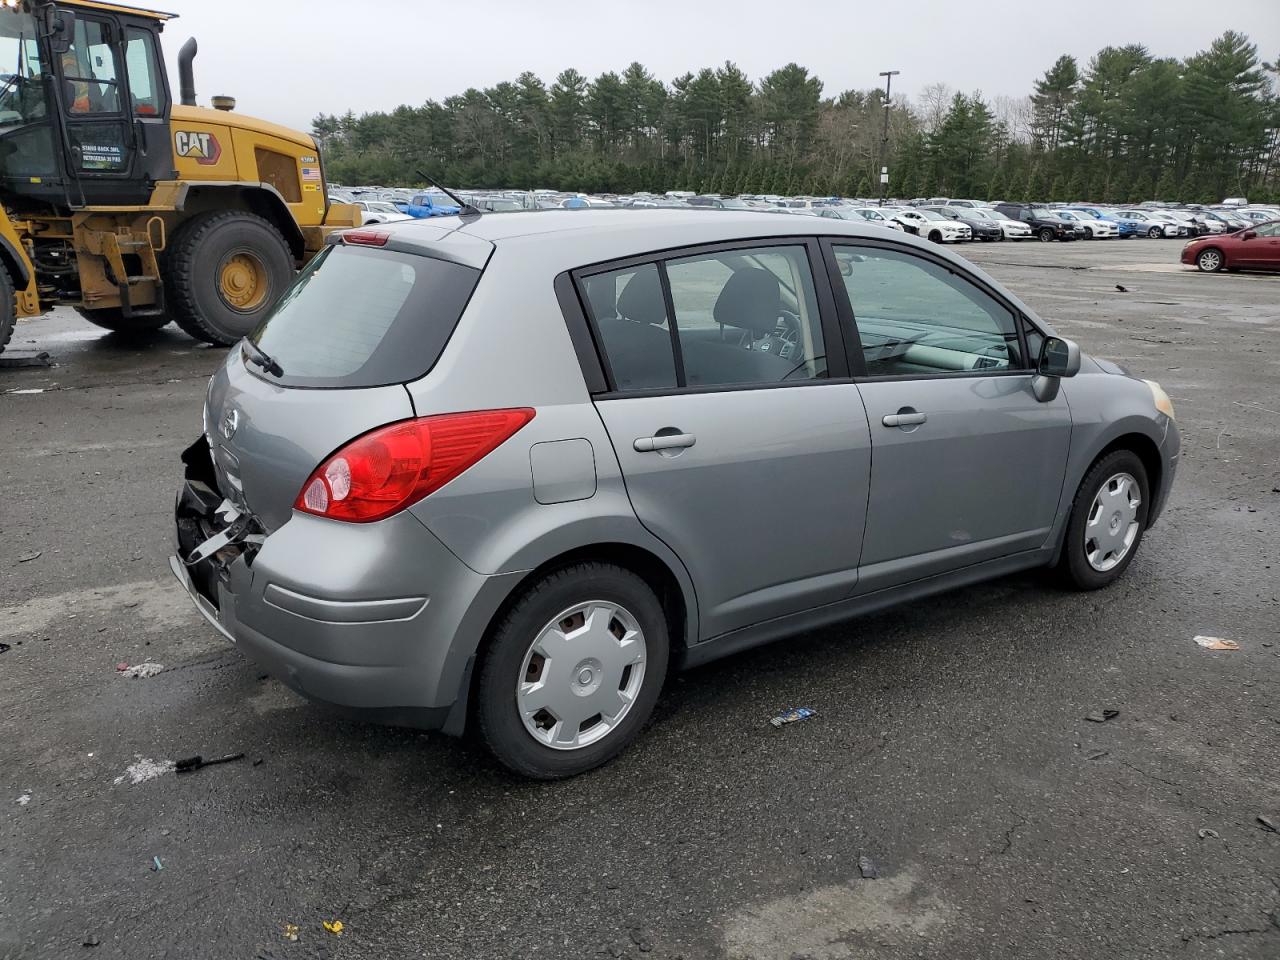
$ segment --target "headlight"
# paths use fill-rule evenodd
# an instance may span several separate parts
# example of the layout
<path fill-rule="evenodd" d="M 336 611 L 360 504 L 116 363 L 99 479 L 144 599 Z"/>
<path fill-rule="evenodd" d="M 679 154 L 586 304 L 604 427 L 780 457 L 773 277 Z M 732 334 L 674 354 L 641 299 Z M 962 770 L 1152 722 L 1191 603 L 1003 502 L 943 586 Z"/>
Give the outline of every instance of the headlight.
<path fill-rule="evenodd" d="M 1170 398 L 1168 395 L 1158 383 L 1152 380 L 1143 380 L 1151 391 L 1155 408 L 1160 412 L 1164 414 L 1171 419 L 1175 419 L 1174 409 Z"/>

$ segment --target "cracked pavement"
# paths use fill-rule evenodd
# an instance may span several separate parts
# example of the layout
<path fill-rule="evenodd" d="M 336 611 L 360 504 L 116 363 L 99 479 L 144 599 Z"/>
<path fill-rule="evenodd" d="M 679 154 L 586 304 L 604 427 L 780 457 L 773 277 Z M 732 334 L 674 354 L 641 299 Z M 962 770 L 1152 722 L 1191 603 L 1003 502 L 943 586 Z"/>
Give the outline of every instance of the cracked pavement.
<path fill-rule="evenodd" d="M 0 958 L 545 958 L 616 957 L 851 960 L 855 958 L 1274 958 L 1280 955 L 1280 837 L 1255 819 L 1280 816 L 1280 276 L 1200 275 L 1177 269 L 1177 242 L 1117 241 L 1063 245 L 971 245 L 963 249 L 1086 349 L 1161 382 L 1175 400 L 1185 453 L 1171 504 L 1121 583 L 1099 594 L 1066 594 L 1036 575 L 1016 576 L 793 638 L 670 679 L 647 734 L 616 763 L 565 784 L 528 784 L 503 775 L 470 743 L 332 717 L 296 698 L 215 637 L 172 582 L 165 563 L 179 452 L 198 433 L 204 381 L 222 356 L 169 328 L 143 347 L 120 342 L 65 312 L 19 325 L 12 348 L 49 350 L 59 366 L 0 370 L 4 486 L 0 508 L 0 680 Z M 165 762 L 243 752 L 246 759 L 179 776 Z M 815 718 L 775 730 L 767 719 L 792 705 L 817 708 Z M 166 668 L 149 679 L 122 679 L 115 666 L 153 660 Z M 1238 640 L 1236 652 L 1206 651 L 1191 641 L 1199 633 Z M 881 879 L 860 878 L 858 856 L 873 858 Z M 1120 713 L 1103 724 L 1083 719 L 1104 707 Z M 342 919 L 341 938 L 320 924 Z"/>

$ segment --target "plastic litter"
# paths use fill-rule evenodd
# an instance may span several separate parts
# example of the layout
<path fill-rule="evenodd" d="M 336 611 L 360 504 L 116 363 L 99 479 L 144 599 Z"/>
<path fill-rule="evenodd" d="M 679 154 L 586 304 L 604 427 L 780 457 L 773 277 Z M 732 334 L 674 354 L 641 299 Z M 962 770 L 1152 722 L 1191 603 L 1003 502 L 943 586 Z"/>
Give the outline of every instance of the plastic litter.
<path fill-rule="evenodd" d="M 193 772 L 201 768 L 240 760 L 246 756 L 243 752 L 208 760 L 204 760 L 202 756 L 198 755 L 178 760 L 175 765 L 175 769 L 178 774 Z"/>
<path fill-rule="evenodd" d="M 82 946 L 86 948 L 91 948 L 99 946 L 101 941 L 96 936 L 90 935 L 85 938 L 82 942 Z"/>
<path fill-rule="evenodd" d="M 858 867 L 862 878 L 867 879 L 878 879 L 878 870 L 874 862 L 870 857 L 863 855 L 858 858 Z"/>
<path fill-rule="evenodd" d="M 146 661 L 140 664 L 132 666 L 117 664 L 117 670 L 123 677 L 131 679 L 145 679 L 154 676 L 165 669 L 162 664 L 150 661 Z"/>
<path fill-rule="evenodd" d="M 284 926 L 284 931 L 283 935 L 285 939 L 295 943 L 299 938 L 299 929 L 298 925 L 291 923 L 286 923 Z"/>
<path fill-rule="evenodd" d="M 1092 712 L 1086 715 L 1085 719 L 1092 722 L 1099 723 L 1103 723 L 1119 715 L 1119 710 L 1115 709 L 1108 708 Z"/>
<path fill-rule="evenodd" d="M 1202 828 L 1198 831 L 1198 835 L 1201 840 L 1208 838 L 1220 839 L 1220 836 L 1218 832 L 1210 828 Z"/>
<path fill-rule="evenodd" d="M 344 923 L 340 920 L 330 920 L 322 921 L 322 925 L 325 930 L 335 936 L 341 936 L 344 930 Z"/>
<path fill-rule="evenodd" d="M 17 805 L 24 806 L 29 804 L 31 800 L 31 795 L 29 792 L 25 792 L 16 799 Z"/>
<path fill-rule="evenodd" d="M 1205 649 L 1230 651 L 1239 649 L 1239 644 L 1235 641 L 1218 637 L 1197 635 L 1193 638 L 1196 643 Z"/>
<path fill-rule="evenodd" d="M 158 856 L 153 856 L 151 867 L 152 872 L 157 872 L 163 870 L 163 864 Z"/>
<path fill-rule="evenodd" d="M 804 707 L 790 709 L 779 715 L 770 719 L 770 724 L 777 728 L 787 724 L 802 721 L 811 718 L 818 713 L 815 709 Z"/>
<path fill-rule="evenodd" d="M 1280 833 L 1280 825 L 1274 820 L 1264 815 L 1258 815 L 1256 819 L 1266 831 Z"/>
<path fill-rule="evenodd" d="M 42 551 L 33 551 L 22 555 L 18 559 L 17 563 L 26 563 L 37 559 L 42 555 Z"/>

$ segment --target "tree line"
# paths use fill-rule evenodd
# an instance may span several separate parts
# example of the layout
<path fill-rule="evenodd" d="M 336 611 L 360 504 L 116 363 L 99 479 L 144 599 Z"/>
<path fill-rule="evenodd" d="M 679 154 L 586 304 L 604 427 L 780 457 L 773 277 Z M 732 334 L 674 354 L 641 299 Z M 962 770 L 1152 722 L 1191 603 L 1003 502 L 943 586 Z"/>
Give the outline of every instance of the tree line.
<path fill-rule="evenodd" d="M 1103 48 L 1084 65 L 1064 54 L 1048 68 L 1027 97 L 986 97 L 934 83 L 912 102 L 895 96 L 886 111 L 882 89 L 850 90 L 826 97 L 822 80 L 793 62 L 754 82 L 731 61 L 664 82 L 639 63 L 589 79 L 571 67 L 548 84 L 530 71 L 490 88 L 384 112 L 317 116 L 312 124 L 331 180 L 345 184 L 422 185 L 418 170 L 461 188 L 537 187 L 594 192 L 685 189 L 701 192 L 877 196 L 881 163 L 890 166 L 889 195 L 1134 202 L 1150 199 L 1208 202 L 1242 194 L 1254 200 L 1280 200 L 1280 57 L 1265 63 L 1247 36 L 1229 30 L 1188 59 L 1159 58 L 1140 44 Z"/>

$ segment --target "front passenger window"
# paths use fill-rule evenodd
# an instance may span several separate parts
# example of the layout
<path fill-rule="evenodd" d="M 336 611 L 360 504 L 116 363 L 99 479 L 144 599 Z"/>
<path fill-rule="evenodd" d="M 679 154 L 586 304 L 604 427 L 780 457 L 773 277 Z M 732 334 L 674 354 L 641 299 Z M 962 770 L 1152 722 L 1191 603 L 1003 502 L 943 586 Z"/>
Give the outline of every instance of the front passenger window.
<path fill-rule="evenodd" d="M 878 248 L 836 245 L 834 251 L 857 326 L 868 376 L 921 376 L 972 371 L 1024 369 L 1014 313 L 973 284 L 937 263 L 919 256 Z"/>

